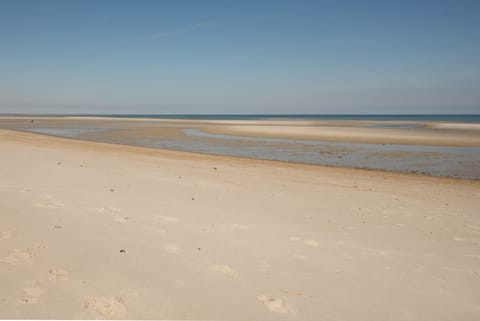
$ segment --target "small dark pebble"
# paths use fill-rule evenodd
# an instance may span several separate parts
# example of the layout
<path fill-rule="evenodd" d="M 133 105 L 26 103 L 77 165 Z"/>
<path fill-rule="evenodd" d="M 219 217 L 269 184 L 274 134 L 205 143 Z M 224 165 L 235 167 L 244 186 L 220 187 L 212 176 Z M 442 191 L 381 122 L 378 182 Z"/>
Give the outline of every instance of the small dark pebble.
<path fill-rule="evenodd" d="M 110 192 L 114 192 L 115 190 L 114 189 L 110 189 Z"/>
<path fill-rule="evenodd" d="M 126 250 L 125 249 L 121 249 L 120 252 L 122 254 L 126 254 Z"/>
<path fill-rule="evenodd" d="M 178 179 L 182 179 L 181 175 L 180 177 L 179 175 Z"/>
<path fill-rule="evenodd" d="M 61 162 L 57 162 L 57 165 L 61 165 L 62 163 Z"/>
<path fill-rule="evenodd" d="M 192 197 L 191 199 L 192 201 L 196 199 Z"/>
<path fill-rule="evenodd" d="M 217 170 L 217 168 L 215 167 L 212 168 L 215 170 Z"/>
<path fill-rule="evenodd" d="M 196 249 L 199 251 L 202 249 L 200 247 Z"/>

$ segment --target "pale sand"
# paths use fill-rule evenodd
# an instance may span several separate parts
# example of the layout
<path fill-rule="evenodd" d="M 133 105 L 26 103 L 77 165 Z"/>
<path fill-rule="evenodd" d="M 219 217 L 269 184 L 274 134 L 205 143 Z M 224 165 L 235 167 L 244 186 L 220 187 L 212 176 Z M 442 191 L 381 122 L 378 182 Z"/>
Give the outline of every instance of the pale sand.
<path fill-rule="evenodd" d="M 462 123 L 415 121 L 382 121 L 350 120 L 211 120 L 171 119 L 110 118 L 106 117 L 15 117 L 1 116 L 0 121 L 0 128 L 16 128 L 55 127 L 73 127 L 77 128 L 98 126 L 103 128 L 120 127 L 130 130 L 155 130 L 164 132 L 174 128 L 177 132 L 187 128 L 194 128 L 217 134 L 295 139 L 317 140 L 321 141 L 384 144 L 428 145 L 439 146 L 453 146 L 480 147 L 480 124 L 474 123 Z M 385 124 L 397 125 L 406 124 L 419 126 L 415 128 L 382 128 Z"/>
<path fill-rule="evenodd" d="M 480 183 L 412 175 L 288 164 L 183 153 L 78 141 L 0 130 L 0 318 L 83 318 L 276 320 L 478 320 L 480 315 Z"/>
<path fill-rule="evenodd" d="M 478 123 L 443 123 L 439 122 L 437 123 L 429 123 L 428 126 L 433 128 L 440 129 L 448 129 L 463 130 L 480 131 L 480 124 Z"/>
<path fill-rule="evenodd" d="M 365 122 L 353 121 L 349 124 L 345 122 L 339 124 L 332 120 L 330 123 L 324 122 L 313 124 L 307 123 L 302 125 L 286 123 L 282 125 L 266 124 L 251 124 L 247 123 L 234 125 L 204 127 L 205 130 L 211 133 L 260 137 L 287 138 L 305 139 L 335 142 L 369 143 L 376 144 L 394 144 L 417 145 L 450 146 L 480 147 L 480 124 L 455 124 L 447 123 L 443 124 L 439 123 L 432 124 L 426 123 L 421 123 L 422 127 L 416 128 L 379 128 L 359 127 L 359 125 L 371 125 L 380 122 Z"/>

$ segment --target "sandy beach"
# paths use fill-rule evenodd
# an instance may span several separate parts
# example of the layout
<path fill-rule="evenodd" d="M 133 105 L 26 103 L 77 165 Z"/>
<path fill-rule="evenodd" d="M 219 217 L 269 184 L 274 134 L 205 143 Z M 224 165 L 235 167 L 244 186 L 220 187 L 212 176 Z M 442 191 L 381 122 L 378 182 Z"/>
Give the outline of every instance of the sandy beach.
<path fill-rule="evenodd" d="M 1 1 L 0 14 L 0 320 L 82 320 L 355 321 L 480 321 L 480 1 L 148 1 L 26 1 Z"/>
<path fill-rule="evenodd" d="M 44 127 L 99 127 L 108 128 L 119 126 L 137 131 L 154 130 L 161 134 L 168 134 L 186 128 L 196 128 L 212 133 L 253 137 L 263 137 L 297 139 L 376 144 L 394 144 L 417 145 L 448 146 L 480 147 L 480 123 L 465 123 L 418 121 L 369 121 L 347 120 L 297 120 L 287 119 L 279 120 L 275 119 L 261 120 L 210 120 L 188 119 L 160 119 L 89 117 L 34 117 L 0 116 L 0 128 L 9 129 Z"/>
<path fill-rule="evenodd" d="M 178 152 L 74 140 L 0 129 L 0 318 L 52 318 L 274 320 L 477 320 L 480 315 L 480 182 L 376 171 L 344 169 Z"/>

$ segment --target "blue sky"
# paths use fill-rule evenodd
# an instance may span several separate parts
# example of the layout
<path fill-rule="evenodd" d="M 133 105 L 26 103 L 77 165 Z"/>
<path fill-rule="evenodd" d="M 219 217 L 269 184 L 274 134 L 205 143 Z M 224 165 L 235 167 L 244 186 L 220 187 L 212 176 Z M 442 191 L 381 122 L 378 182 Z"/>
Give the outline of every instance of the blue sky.
<path fill-rule="evenodd" d="M 0 113 L 307 113 L 480 113 L 480 1 L 246 1 L 0 1 Z"/>

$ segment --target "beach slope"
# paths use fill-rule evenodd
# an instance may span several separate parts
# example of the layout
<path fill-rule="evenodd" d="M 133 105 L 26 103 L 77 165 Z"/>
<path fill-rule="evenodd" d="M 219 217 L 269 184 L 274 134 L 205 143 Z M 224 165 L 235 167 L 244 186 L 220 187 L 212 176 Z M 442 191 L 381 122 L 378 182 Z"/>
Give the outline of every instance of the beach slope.
<path fill-rule="evenodd" d="M 241 159 L 72 140 L 0 129 L 0 318 L 111 319 L 328 320 L 478 320 L 480 313 L 480 182 L 424 176 Z"/>

